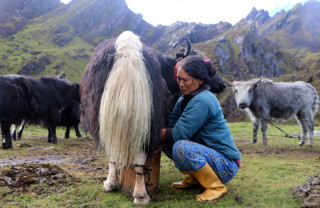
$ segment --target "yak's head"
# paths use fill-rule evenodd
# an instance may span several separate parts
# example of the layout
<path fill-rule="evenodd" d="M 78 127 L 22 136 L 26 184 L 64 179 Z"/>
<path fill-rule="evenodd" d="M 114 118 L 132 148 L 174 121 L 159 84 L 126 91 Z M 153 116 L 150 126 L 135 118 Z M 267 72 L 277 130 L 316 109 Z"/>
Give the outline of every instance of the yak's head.
<path fill-rule="evenodd" d="M 72 101 L 76 101 L 80 103 L 80 96 L 79 83 L 77 82 L 72 82 L 72 83 L 67 80 L 60 80 L 60 81 L 65 83 L 64 88 L 61 88 L 62 90 L 63 97 L 65 104 L 70 102 Z"/>
<path fill-rule="evenodd" d="M 215 70 L 214 73 L 210 76 L 210 80 L 209 83 L 207 83 L 210 87 L 211 89 L 209 90 L 213 93 L 220 93 L 224 91 L 226 87 L 226 86 L 222 79 L 217 75 Z M 196 55 L 205 58 L 205 55 L 201 52 L 197 50 L 192 49 L 191 47 L 191 43 L 188 37 L 186 35 L 185 38 L 187 42 L 187 49 L 185 50 L 183 49 L 176 53 L 176 58 L 178 61 L 190 55 Z"/>
<path fill-rule="evenodd" d="M 190 40 L 186 35 L 178 44 L 182 42 L 183 41 L 187 41 L 187 47 L 188 48 L 179 50 L 176 54 L 176 57 L 168 56 L 157 52 L 157 58 L 160 64 L 162 76 L 164 79 L 170 92 L 171 100 L 174 105 L 180 96 L 181 96 L 180 89 L 177 83 L 175 74 L 177 70 L 178 62 L 184 58 L 190 55 L 196 55 L 205 58 L 204 54 L 199 51 L 192 49 Z M 207 84 L 211 87 L 210 91 L 214 93 L 220 93 L 224 91 L 226 87 L 226 86 L 221 78 L 215 73 L 213 73 L 211 77 L 210 82 Z"/>
<path fill-rule="evenodd" d="M 70 82 L 67 78 L 66 74 L 63 72 L 56 77 L 60 80 L 66 83 L 70 87 L 66 87 L 65 90 L 64 95 L 66 100 L 70 100 L 70 99 L 75 101 L 79 103 L 81 102 L 80 87 L 80 83 L 78 82 Z"/>
<path fill-rule="evenodd" d="M 248 108 L 251 104 L 251 103 L 254 93 L 255 90 L 262 79 L 261 77 L 260 79 L 256 79 L 249 81 L 236 81 L 230 82 L 226 80 L 225 81 L 228 85 L 232 86 L 235 97 L 236 103 L 238 108 L 243 109 L 244 109 Z"/>

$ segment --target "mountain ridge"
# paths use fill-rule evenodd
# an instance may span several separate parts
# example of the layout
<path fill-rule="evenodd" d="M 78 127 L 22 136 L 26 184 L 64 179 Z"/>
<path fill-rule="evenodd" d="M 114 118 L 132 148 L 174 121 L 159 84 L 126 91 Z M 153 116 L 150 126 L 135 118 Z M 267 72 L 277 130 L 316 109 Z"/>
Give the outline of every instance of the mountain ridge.
<path fill-rule="evenodd" d="M 320 2 L 311 0 L 303 4 L 298 4 L 292 9 L 286 12 L 282 10 L 270 18 L 268 11 L 252 9 L 250 13 L 235 25 L 225 22 L 220 22 L 216 24 L 204 24 L 190 23 L 178 21 L 168 26 L 159 25 L 155 27 L 143 20 L 142 16 L 131 11 L 124 0 L 75 0 L 65 5 L 56 0 L 0 0 L 0 5 L 8 6 L 10 12 L 4 16 L 0 16 L 0 74 L 23 74 L 37 77 L 45 75 L 57 75 L 63 71 L 71 81 L 80 81 L 82 73 L 89 61 L 93 51 L 97 44 L 106 39 L 115 37 L 125 30 L 130 30 L 139 35 L 143 42 L 165 54 L 174 56 L 177 51 L 186 46 L 184 39 L 186 34 L 191 41 L 193 48 L 200 51 L 206 56 L 212 60 L 219 76 L 232 80 L 244 80 L 262 76 L 277 80 L 290 81 L 301 80 L 310 82 L 320 90 L 320 74 L 318 70 L 320 66 L 320 12 Z M 218 95 L 223 106 L 228 103 L 224 113 L 230 119 L 237 117 L 245 118 L 235 110 L 230 91 Z M 37 8 L 43 3 L 42 10 L 29 8 Z M 20 8 L 16 13 L 14 7 Z"/>
<path fill-rule="evenodd" d="M 13 72 L 17 73 L 30 62 L 30 59 L 39 60 L 43 57 L 48 57 L 48 53 L 42 45 L 57 51 L 72 51 L 68 49 L 72 47 L 76 54 L 72 54 L 73 59 L 90 57 L 93 49 L 98 43 L 106 39 L 115 37 L 125 30 L 130 30 L 139 35 L 142 41 L 164 53 L 174 55 L 177 47 L 184 47 L 183 37 L 187 34 L 193 45 L 201 48 L 206 56 L 216 61 L 217 67 L 222 74 L 234 74 L 239 78 L 260 76 L 277 77 L 302 67 L 301 65 L 293 66 L 297 61 L 290 62 L 290 57 L 295 55 L 291 50 L 297 51 L 301 50 L 307 53 L 320 53 L 320 23 L 313 27 L 307 24 L 311 17 L 300 17 L 308 11 L 312 10 L 311 16 L 320 20 L 320 15 L 316 14 L 314 8 L 320 8 L 320 2 L 312 0 L 302 5 L 298 4 L 288 12 L 282 11 L 270 17 L 268 12 L 264 10 L 257 11 L 254 7 L 246 17 L 233 26 L 226 22 L 220 22 L 216 24 L 201 24 L 182 22 L 177 22 L 168 26 L 160 26 L 155 27 L 145 21 L 140 14 L 136 14 L 131 11 L 124 0 L 74 0 L 65 5 L 56 0 L 41 1 L 47 4 L 42 11 L 26 15 L 25 19 L 30 18 L 23 28 L 10 35 L 2 35 L 4 46 L 0 46 L 3 63 L 0 72 L 4 74 Z M 0 0 L 0 5 L 7 5 L 11 3 L 10 9 L 18 5 L 21 11 L 25 8 L 37 8 L 40 0 L 27 0 L 28 4 L 19 5 L 23 0 Z M 52 69 L 58 65 L 47 64 L 55 61 L 59 57 L 51 53 L 44 67 Z M 13 65 L 8 58 L 12 55 L 17 56 L 14 60 L 18 61 Z M 9 19 L 14 19 L 17 15 L 14 11 L 11 17 L 2 22 L 8 24 Z M 70 60 L 65 60 L 71 54 L 67 53 L 67 57 L 63 58 L 66 66 L 73 67 L 68 64 Z M 76 48 L 75 44 L 83 45 L 85 46 Z M 6 29 L 0 28 L 0 34 Z M 27 75 L 40 75 L 41 73 Z M 2 71 L 7 68 L 8 72 Z"/>

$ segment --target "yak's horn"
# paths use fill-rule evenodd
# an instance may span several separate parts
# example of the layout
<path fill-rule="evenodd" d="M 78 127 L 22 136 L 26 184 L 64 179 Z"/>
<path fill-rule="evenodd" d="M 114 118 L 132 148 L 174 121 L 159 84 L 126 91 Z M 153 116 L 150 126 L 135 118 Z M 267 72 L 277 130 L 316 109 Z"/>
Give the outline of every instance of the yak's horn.
<path fill-rule="evenodd" d="M 191 50 L 191 43 L 187 35 L 184 37 L 186 37 L 187 43 L 187 49 L 184 54 L 184 57 L 188 56 L 190 54 Z"/>
<path fill-rule="evenodd" d="M 66 78 L 66 74 L 64 72 L 60 73 L 57 77 L 59 79 L 65 79 Z"/>
<path fill-rule="evenodd" d="M 263 77 L 262 75 L 259 79 L 258 81 L 257 79 L 257 81 L 253 83 L 253 85 L 257 85 L 260 81 L 261 83 L 261 81 L 263 78 Z"/>
<path fill-rule="evenodd" d="M 222 80 L 230 86 L 233 86 L 233 83 L 225 79 Z"/>

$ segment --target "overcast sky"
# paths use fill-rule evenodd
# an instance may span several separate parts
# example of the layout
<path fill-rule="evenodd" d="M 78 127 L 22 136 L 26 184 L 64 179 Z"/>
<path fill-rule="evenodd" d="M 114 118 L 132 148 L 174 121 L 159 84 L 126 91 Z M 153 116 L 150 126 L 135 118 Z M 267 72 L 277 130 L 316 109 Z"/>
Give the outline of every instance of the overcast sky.
<path fill-rule="evenodd" d="M 298 3 L 303 3 L 308 0 L 230 0 L 126 0 L 128 6 L 133 12 L 142 14 L 144 20 L 155 26 L 159 24 L 164 25 L 169 25 L 177 21 L 190 22 L 209 24 L 214 24 L 221 21 L 228 22 L 234 25 L 243 18 L 244 18 L 249 14 L 253 7 L 259 10 L 263 9 L 269 12 L 269 15 L 272 16 L 283 9 L 287 11 L 293 8 Z M 61 2 L 67 3 L 71 0 L 61 0 Z"/>

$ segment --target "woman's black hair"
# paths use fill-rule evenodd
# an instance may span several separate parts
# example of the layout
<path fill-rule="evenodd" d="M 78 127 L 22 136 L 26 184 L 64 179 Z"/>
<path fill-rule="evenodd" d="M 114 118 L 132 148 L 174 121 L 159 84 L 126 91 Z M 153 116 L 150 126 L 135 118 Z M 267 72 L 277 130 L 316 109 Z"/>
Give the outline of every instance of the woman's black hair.
<path fill-rule="evenodd" d="M 204 83 L 208 84 L 211 82 L 210 81 L 215 74 L 215 70 L 212 63 L 209 59 L 207 60 L 204 59 L 204 58 L 197 55 L 189 55 L 181 61 L 177 68 L 179 68 L 181 67 L 188 75 L 196 79 L 200 79 L 204 80 Z"/>

